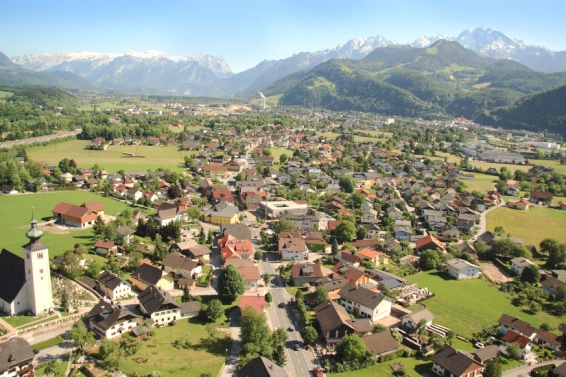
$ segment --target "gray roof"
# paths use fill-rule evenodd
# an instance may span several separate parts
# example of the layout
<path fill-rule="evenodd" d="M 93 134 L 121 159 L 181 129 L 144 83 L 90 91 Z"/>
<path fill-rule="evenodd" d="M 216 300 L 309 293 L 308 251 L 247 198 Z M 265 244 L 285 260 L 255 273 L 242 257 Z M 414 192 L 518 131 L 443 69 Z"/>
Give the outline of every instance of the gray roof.
<path fill-rule="evenodd" d="M 218 204 L 213 208 L 206 212 L 205 216 L 217 216 L 226 217 L 230 218 L 234 216 L 234 214 L 238 213 L 238 208 L 232 204 L 231 204 L 227 202 L 221 202 Z"/>
<path fill-rule="evenodd" d="M 371 330 L 371 324 L 369 319 L 362 319 L 352 320 L 345 308 L 337 303 L 332 301 L 326 301 L 314 307 L 315 314 L 321 328 L 324 333 L 329 333 L 344 325 L 352 329 L 352 331 L 356 331 L 361 333 L 370 332 Z"/>
<path fill-rule="evenodd" d="M 251 240 L 252 236 L 249 227 L 241 223 L 235 224 L 221 224 L 223 235 L 231 235 L 241 240 Z"/>
<path fill-rule="evenodd" d="M 345 299 L 353 301 L 371 309 L 375 309 L 381 302 L 385 300 L 391 302 L 391 299 L 383 295 L 363 287 L 357 286 L 353 284 L 348 283 L 341 289 L 339 293 L 342 299 Z"/>
<path fill-rule="evenodd" d="M 474 268 L 480 269 L 480 267 L 476 265 L 462 259 L 456 258 L 454 258 L 445 263 L 459 271 L 465 268 L 472 267 L 476 267 Z"/>
<path fill-rule="evenodd" d="M 138 296 L 139 304 L 144 307 L 147 313 L 152 314 L 156 312 L 165 307 L 170 308 L 178 308 L 179 304 L 176 303 L 175 299 L 166 292 L 161 290 L 154 285 L 150 285 L 142 292 Z"/>
<path fill-rule="evenodd" d="M 107 330 L 114 325 L 121 319 L 126 318 L 137 318 L 139 317 L 120 305 L 113 305 L 105 300 L 100 300 L 83 318 L 83 320 L 89 329 L 91 323 L 95 324 L 103 330 Z"/>
<path fill-rule="evenodd" d="M 162 270 L 156 267 L 144 263 L 137 268 L 131 275 L 131 277 L 147 284 L 156 284 L 161 279 L 162 275 Z"/>
<path fill-rule="evenodd" d="M 121 284 L 123 280 L 118 276 L 112 272 L 107 270 L 102 272 L 98 278 L 99 283 L 107 287 L 112 290 L 113 290 Z"/>
<path fill-rule="evenodd" d="M 437 364 L 441 366 L 448 372 L 460 377 L 465 371 L 472 371 L 482 368 L 482 366 L 465 353 L 463 351 L 457 350 L 447 345 L 443 345 L 430 359 Z"/>
<path fill-rule="evenodd" d="M 396 350 L 400 345 L 391 334 L 392 333 L 388 330 L 382 332 L 363 337 L 362 339 L 368 349 L 378 355 L 392 351 Z"/>
<path fill-rule="evenodd" d="M 279 366 L 263 356 L 259 356 L 251 360 L 239 370 L 234 373 L 233 377 L 289 377 L 283 368 Z"/>
<path fill-rule="evenodd" d="M 31 347 L 27 340 L 19 337 L 16 337 L 0 344 L 0 372 L 6 371 L 17 365 L 27 362 L 33 361 L 34 355 Z"/>

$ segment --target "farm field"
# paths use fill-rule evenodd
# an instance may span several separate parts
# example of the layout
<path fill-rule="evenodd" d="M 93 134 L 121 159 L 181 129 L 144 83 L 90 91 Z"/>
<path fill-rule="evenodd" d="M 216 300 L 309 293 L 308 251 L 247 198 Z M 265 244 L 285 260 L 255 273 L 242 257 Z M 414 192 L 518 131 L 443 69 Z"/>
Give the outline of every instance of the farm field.
<path fill-rule="evenodd" d="M 107 150 L 100 151 L 92 150 L 86 150 L 85 147 L 91 142 L 83 140 L 72 140 L 66 142 L 53 144 L 45 146 L 33 147 L 28 148 L 28 154 L 29 158 L 37 161 L 46 161 L 50 164 L 57 165 L 59 161 L 65 158 L 74 159 L 78 167 L 91 167 L 97 164 L 110 173 L 116 172 L 122 169 L 128 171 L 145 171 L 150 170 L 154 171 L 159 168 L 170 169 L 171 171 L 182 172 L 187 171 L 182 165 L 185 156 L 191 156 L 197 153 L 193 151 L 179 151 L 176 145 L 163 146 L 159 147 L 147 146 L 131 146 L 127 145 L 109 146 Z M 143 158 L 125 158 L 122 152 L 132 153 L 136 156 L 146 156 Z"/>
<path fill-rule="evenodd" d="M 454 280 L 441 273 L 435 271 L 431 272 L 422 272 L 418 274 L 406 277 L 410 284 L 417 283 L 421 289 L 426 287 L 436 295 L 422 302 L 435 316 L 434 323 L 450 328 L 457 334 L 470 339 L 474 332 L 480 331 L 483 327 L 496 325 L 501 315 L 505 313 L 512 316 L 521 318 L 537 328 L 545 322 L 556 328 L 560 322 L 560 318 L 541 312 L 535 315 L 529 314 L 512 305 L 510 299 L 495 286 L 482 279 L 459 281 Z M 411 309 L 416 310 L 423 306 L 418 304 Z"/>
<path fill-rule="evenodd" d="M 502 226 L 506 233 L 510 233 L 512 237 L 522 238 L 526 244 L 538 246 L 543 239 L 548 238 L 553 238 L 561 242 L 566 242 L 566 233 L 563 232 L 566 225 L 566 212 L 557 209 L 533 206 L 527 211 L 523 211 L 502 207 L 489 212 L 486 216 L 487 220 L 487 229 L 493 231 L 496 226 Z"/>
<path fill-rule="evenodd" d="M 216 331 L 216 338 L 209 338 L 204 325 L 198 319 L 178 320 L 174 326 L 169 326 L 154 330 L 154 335 L 142 343 L 142 348 L 133 357 L 121 359 L 120 370 L 129 375 L 136 372 L 143 376 L 148 375 L 155 371 L 159 371 L 161 376 L 198 376 L 207 373 L 213 376 L 217 376 L 226 358 L 226 349 L 230 349 L 231 343 L 229 335 L 223 332 Z M 175 340 L 186 341 L 185 347 L 174 345 Z"/>
<path fill-rule="evenodd" d="M 71 204 L 80 205 L 85 202 L 98 200 L 106 206 L 105 215 L 115 215 L 127 207 L 124 203 L 83 191 L 61 191 L 47 193 L 28 194 L 8 196 L 4 195 L 0 196 L 0 207 L 4 216 L 0 216 L 0 248 L 5 248 L 18 255 L 23 255 L 22 246 L 28 242 L 25 233 L 29 230 L 32 210 L 32 205 L 35 209 L 35 217 L 39 223 L 52 217 L 52 210 L 59 202 L 66 202 Z M 73 230 L 63 234 L 55 234 L 40 226 L 39 228 L 44 231 L 42 242 L 49 247 L 50 258 L 64 253 L 68 249 L 72 249 L 76 242 L 87 247 L 91 246 L 92 229 Z"/>

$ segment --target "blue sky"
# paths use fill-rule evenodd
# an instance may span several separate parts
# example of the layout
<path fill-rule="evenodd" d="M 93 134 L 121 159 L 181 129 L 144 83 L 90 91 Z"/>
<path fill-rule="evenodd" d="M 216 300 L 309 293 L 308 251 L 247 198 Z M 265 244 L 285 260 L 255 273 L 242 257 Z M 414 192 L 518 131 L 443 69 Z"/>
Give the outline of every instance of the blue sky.
<path fill-rule="evenodd" d="M 45 53 L 86 51 L 119 53 L 127 50 L 144 51 L 152 49 L 164 52 L 168 55 L 187 55 L 196 53 L 223 56 L 235 73 L 253 67 L 263 60 L 281 59 L 303 51 L 312 52 L 335 47 L 352 39 L 380 35 L 406 44 L 423 35 L 437 35 L 456 36 L 463 30 L 483 26 L 490 27 L 531 44 L 542 45 L 553 50 L 566 50 L 566 28 L 563 17 L 566 13 L 566 1 L 562 0 L 262 0 L 186 0 L 182 1 L 78 0 L 0 0 L 0 51 L 9 56 L 26 53 Z"/>

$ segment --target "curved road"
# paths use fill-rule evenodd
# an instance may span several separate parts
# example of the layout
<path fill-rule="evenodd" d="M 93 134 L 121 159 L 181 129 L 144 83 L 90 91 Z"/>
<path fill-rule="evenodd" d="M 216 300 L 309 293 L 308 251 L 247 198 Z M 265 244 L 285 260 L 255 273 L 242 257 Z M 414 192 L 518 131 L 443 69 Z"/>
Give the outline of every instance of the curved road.
<path fill-rule="evenodd" d="M 477 234 L 480 235 L 486 232 L 487 226 L 487 222 L 486 217 L 487 213 L 506 204 L 506 202 L 501 197 L 501 202 L 497 205 L 488 209 L 480 214 L 480 222 L 479 226 L 480 228 Z"/>

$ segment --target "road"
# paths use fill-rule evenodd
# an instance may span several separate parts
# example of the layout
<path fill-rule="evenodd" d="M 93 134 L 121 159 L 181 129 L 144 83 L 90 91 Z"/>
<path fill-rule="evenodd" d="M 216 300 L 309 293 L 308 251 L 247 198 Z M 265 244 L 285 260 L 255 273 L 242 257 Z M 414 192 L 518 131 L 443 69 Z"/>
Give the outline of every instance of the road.
<path fill-rule="evenodd" d="M 527 366 L 519 367 L 502 373 L 502 377 L 525 377 L 529 376 L 529 372 L 533 369 L 542 366 L 551 364 L 555 364 L 556 366 L 560 366 L 565 360 L 551 360 L 549 361 L 545 361 L 538 364 L 531 365 Z"/>
<path fill-rule="evenodd" d="M 480 223 L 479 225 L 480 229 L 479 229 L 477 234 L 480 235 L 486 232 L 487 228 L 487 222 L 486 217 L 487 213 L 506 204 L 506 203 L 501 196 L 501 200 L 499 204 L 495 206 L 488 209 L 480 214 Z"/>
<path fill-rule="evenodd" d="M 293 305 L 288 305 L 289 301 L 293 296 L 286 292 L 282 279 L 276 275 L 273 264 L 269 262 L 260 262 L 260 268 L 262 273 L 267 273 L 276 277 L 271 280 L 271 290 L 273 301 L 268 309 L 268 315 L 273 329 L 281 328 L 288 329 L 293 326 L 294 331 L 288 331 L 289 338 L 286 343 L 286 358 L 287 362 L 285 368 L 289 376 L 310 376 L 310 372 L 316 365 L 316 359 L 313 349 L 308 350 L 304 348 L 304 344 L 299 332 L 303 325 L 300 320 L 299 314 Z M 294 348 L 297 343 L 300 343 L 301 347 L 298 351 Z M 285 307 L 278 307 L 282 302 Z"/>

